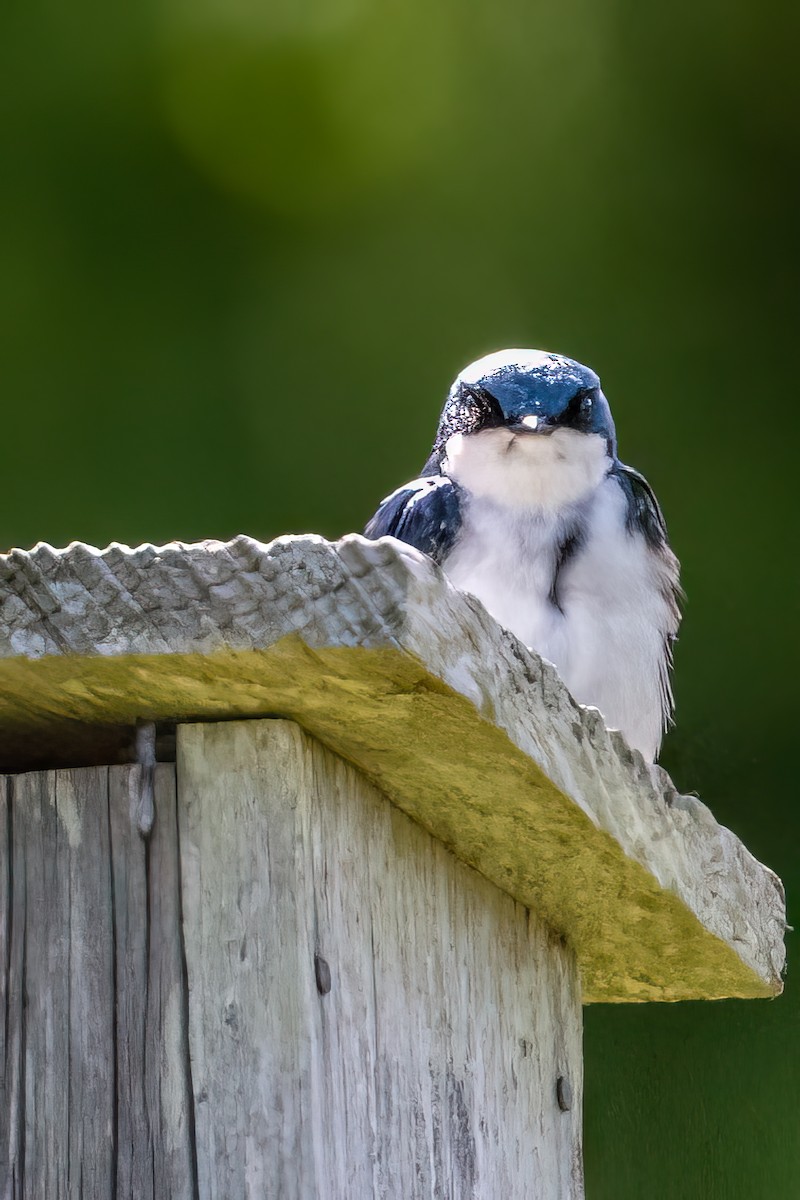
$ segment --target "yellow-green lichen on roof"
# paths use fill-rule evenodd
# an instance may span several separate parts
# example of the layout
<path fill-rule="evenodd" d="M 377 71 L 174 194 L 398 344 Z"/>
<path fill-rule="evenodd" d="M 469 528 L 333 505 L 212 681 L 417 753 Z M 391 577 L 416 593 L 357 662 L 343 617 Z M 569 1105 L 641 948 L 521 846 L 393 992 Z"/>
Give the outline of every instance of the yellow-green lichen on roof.
<path fill-rule="evenodd" d="M 243 537 L 227 543 L 94 550 L 77 544 L 59 552 L 45 546 L 0 557 L 0 770 L 22 770 L 93 761 L 118 761 L 135 720 L 176 721 L 274 715 L 291 718 L 367 774 L 395 803 L 496 885 L 539 913 L 576 948 L 586 1001 L 632 1001 L 774 995 L 782 989 L 784 911 L 781 885 L 697 799 L 679 796 L 664 771 L 643 761 L 591 711 L 576 706 L 551 667 L 498 627 L 475 600 L 456 591 L 430 561 L 389 538 L 375 544 L 354 536 L 332 544 L 315 537 L 285 538 L 266 546 Z"/>

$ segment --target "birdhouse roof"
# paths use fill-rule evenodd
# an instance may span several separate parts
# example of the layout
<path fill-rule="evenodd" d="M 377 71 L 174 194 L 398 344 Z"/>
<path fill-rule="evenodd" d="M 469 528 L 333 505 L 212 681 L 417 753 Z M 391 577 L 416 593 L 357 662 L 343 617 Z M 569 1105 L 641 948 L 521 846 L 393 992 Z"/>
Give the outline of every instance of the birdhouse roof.
<path fill-rule="evenodd" d="M 578 954 L 585 1002 L 771 996 L 782 990 L 784 902 L 781 884 L 697 798 L 679 794 L 664 770 L 646 762 L 592 710 L 576 705 L 553 668 L 499 626 L 475 599 L 456 590 L 433 562 L 392 538 L 374 542 L 352 535 L 332 544 L 317 536 L 284 537 L 265 545 L 249 538 L 130 548 L 115 544 L 102 551 L 76 542 L 61 551 L 45 545 L 0 556 L 0 770 L 12 772 L 125 760 L 136 721 L 168 723 L 271 716 L 289 717 L 362 771 L 396 804 L 470 865 L 543 918 Z"/>

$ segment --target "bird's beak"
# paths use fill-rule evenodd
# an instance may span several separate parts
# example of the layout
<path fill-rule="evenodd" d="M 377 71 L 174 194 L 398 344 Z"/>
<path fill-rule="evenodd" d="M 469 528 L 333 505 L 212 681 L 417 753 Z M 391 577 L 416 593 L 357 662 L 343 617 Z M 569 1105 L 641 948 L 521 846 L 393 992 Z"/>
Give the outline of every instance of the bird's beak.
<path fill-rule="evenodd" d="M 548 434 L 553 432 L 554 426 L 547 419 L 533 414 L 522 417 L 507 426 L 512 433 L 525 433 Z"/>

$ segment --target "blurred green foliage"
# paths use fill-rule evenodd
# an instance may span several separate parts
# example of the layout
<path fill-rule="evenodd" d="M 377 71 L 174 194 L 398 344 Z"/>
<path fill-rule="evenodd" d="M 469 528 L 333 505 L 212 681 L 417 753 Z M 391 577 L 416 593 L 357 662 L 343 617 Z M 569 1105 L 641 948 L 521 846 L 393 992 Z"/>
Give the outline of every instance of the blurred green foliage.
<path fill-rule="evenodd" d="M 470 359 L 504 345 L 539 345 L 583 359 L 600 371 L 617 420 L 622 456 L 649 476 L 664 506 L 690 598 L 677 663 L 678 726 L 666 745 L 665 764 L 787 880 L 791 921 L 800 888 L 794 687 L 798 676 L 797 457 L 800 421 L 794 395 L 798 249 L 798 6 L 696 0 L 645 6 L 626 0 L 161 0 L 113 7 L 90 0 L 10 0 L 3 12 L 0 228 L 0 338 L 5 424 L 0 544 L 135 541 L 315 530 L 330 535 L 361 527 L 381 497 L 420 468 L 450 379 Z M 780 1001 L 587 1010 L 586 1164 L 589 1200 L 745 1200 L 800 1194 L 798 1001 L 792 980 Z"/>

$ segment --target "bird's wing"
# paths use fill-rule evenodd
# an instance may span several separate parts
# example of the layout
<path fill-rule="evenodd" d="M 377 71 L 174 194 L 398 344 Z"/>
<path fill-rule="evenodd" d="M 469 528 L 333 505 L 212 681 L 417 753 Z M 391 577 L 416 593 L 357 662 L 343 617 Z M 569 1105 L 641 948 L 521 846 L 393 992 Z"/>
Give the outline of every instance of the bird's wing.
<path fill-rule="evenodd" d="M 684 596 L 679 580 L 679 563 L 669 545 L 666 524 L 658 502 L 649 484 L 643 476 L 628 466 L 617 463 L 612 471 L 623 491 L 627 504 L 627 528 L 632 535 L 643 537 L 657 564 L 657 579 L 663 602 L 661 632 L 663 639 L 663 652 L 660 667 L 660 686 L 664 727 L 669 725 L 674 706 L 670 675 L 673 663 L 673 648 L 681 618 L 680 604 Z"/>
<path fill-rule="evenodd" d="M 651 548 L 658 549 L 667 543 L 667 533 L 665 521 L 656 497 L 646 479 L 634 469 L 618 462 L 612 472 L 616 477 L 626 497 L 628 509 L 627 514 L 627 525 L 630 532 L 638 531 L 643 534 Z"/>
<path fill-rule="evenodd" d="M 365 528 L 365 536 L 373 540 L 386 535 L 391 535 L 413 546 L 441 564 L 452 548 L 457 538 L 461 524 L 459 488 L 453 481 L 443 476 L 426 476 L 407 484 L 386 498 Z"/>

